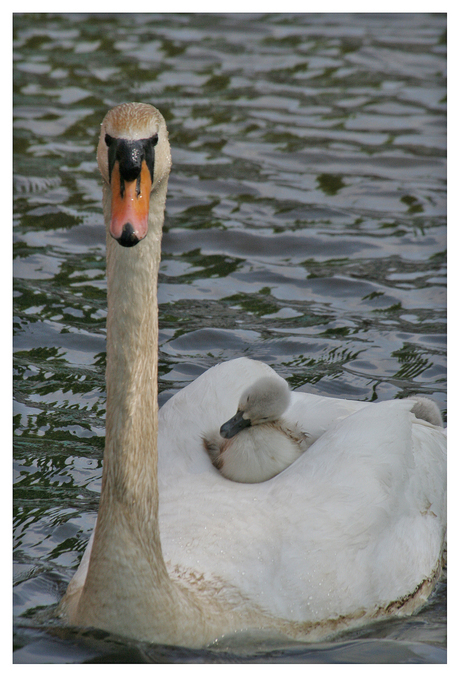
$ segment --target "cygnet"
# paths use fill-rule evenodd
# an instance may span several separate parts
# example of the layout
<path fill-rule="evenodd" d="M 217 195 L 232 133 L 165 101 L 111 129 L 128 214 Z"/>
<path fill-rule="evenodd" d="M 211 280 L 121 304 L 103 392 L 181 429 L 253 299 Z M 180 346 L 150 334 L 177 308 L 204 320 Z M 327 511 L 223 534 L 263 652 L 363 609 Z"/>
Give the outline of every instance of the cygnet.
<path fill-rule="evenodd" d="M 221 426 L 220 433 L 216 431 L 203 436 L 204 446 L 214 466 L 227 478 L 236 482 L 253 483 L 262 482 L 275 476 L 295 461 L 310 445 L 307 434 L 292 422 L 288 422 L 282 418 L 290 403 L 290 393 L 288 385 L 281 377 L 261 377 L 244 391 L 240 398 L 236 414 Z"/>

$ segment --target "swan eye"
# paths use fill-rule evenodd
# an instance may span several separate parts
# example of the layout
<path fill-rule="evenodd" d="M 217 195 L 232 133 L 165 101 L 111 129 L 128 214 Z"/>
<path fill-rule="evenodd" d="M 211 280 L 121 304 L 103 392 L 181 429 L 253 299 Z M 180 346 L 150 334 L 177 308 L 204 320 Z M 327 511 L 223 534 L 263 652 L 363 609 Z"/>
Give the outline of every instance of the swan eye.
<path fill-rule="evenodd" d="M 148 139 L 148 140 L 152 147 L 154 147 L 157 145 L 158 141 L 158 134 L 156 134 L 154 135 Z"/>
<path fill-rule="evenodd" d="M 106 134 L 105 137 L 105 142 L 108 148 L 113 143 L 114 139 L 113 137 L 112 137 L 108 134 Z"/>

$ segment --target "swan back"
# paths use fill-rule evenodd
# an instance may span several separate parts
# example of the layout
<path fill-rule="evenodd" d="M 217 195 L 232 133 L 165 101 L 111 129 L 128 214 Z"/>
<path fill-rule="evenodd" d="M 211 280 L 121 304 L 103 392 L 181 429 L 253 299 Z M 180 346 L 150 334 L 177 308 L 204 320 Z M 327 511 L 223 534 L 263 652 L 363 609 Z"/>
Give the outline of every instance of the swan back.
<path fill-rule="evenodd" d="M 444 544 L 446 516 L 445 495 L 445 432 L 412 414 L 413 401 L 403 400 L 375 403 L 354 402 L 296 392 L 291 395 L 292 403 L 283 416 L 290 422 L 297 417 L 302 427 L 312 432 L 314 442 L 296 462 L 268 481 L 252 484 L 229 482 L 212 468 L 202 449 L 201 425 L 211 426 L 216 417 L 229 416 L 232 396 L 237 402 L 242 384 L 266 373 L 269 367 L 243 358 L 216 366 L 179 393 L 160 410 L 159 445 L 160 518 L 165 559 L 182 571 L 194 570 L 198 563 L 205 580 L 213 580 L 218 572 L 220 589 L 227 590 L 236 580 L 241 594 L 266 609 L 275 617 L 319 624 L 310 637 L 326 635 L 328 627 L 321 619 L 342 617 L 344 624 L 358 624 L 357 609 L 374 617 L 406 610 L 414 592 L 414 608 L 421 603 L 417 591 L 434 586 Z M 187 508 L 187 526 L 177 506 L 179 499 Z"/>

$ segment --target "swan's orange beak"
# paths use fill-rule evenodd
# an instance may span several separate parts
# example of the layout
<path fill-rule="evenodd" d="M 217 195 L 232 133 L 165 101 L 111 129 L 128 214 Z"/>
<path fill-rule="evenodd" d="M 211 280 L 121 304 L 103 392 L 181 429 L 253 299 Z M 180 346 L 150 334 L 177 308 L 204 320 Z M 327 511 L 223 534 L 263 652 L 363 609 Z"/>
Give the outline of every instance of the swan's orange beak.
<path fill-rule="evenodd" d="M 112 191 L 110 233 L 119 243 L 125 246 L 134 246 L 147 235 L 150 194 L 152 183 L 151 174 L 144 159 L 139 176 L 134 181 L 126 181 L 120 174 L 119 161 L 115 162 L 112 170 L 110 183 Z"/>

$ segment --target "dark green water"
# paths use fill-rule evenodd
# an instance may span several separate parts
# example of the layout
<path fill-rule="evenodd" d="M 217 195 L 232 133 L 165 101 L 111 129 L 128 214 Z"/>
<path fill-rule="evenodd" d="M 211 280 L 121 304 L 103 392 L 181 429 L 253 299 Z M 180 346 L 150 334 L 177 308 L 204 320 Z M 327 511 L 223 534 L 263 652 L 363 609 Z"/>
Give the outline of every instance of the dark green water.
<path fill-rule="evenodd" d="M 84 551 L 97 511 L 104 440 L 105 384 L 105 241 L 95 152 L 100 123 L 108 107 L 134 99 L 155 104 L 167 119 L 173 156 L 159 285 L 160 317 L 160 404 L 216 362 L 243 355 L 267 361 L 296 388 L 359 400 L 386 400 L 420 392 L 434 398 L 446 415 L 446 20 L 444 15 L 137 15 L 15 15 L 14 32 L 14 604 L 16 662 L 218 662 L 222 661 L 319 662 L 444 662 L 446 658 L 446 583 L 442 580 L 430 604 L 414 618 L 388 621 L 319 645 L 278 645 L 253 638 L 209 652 L 147 646 L 60 627 L 50 616 Z"/>

